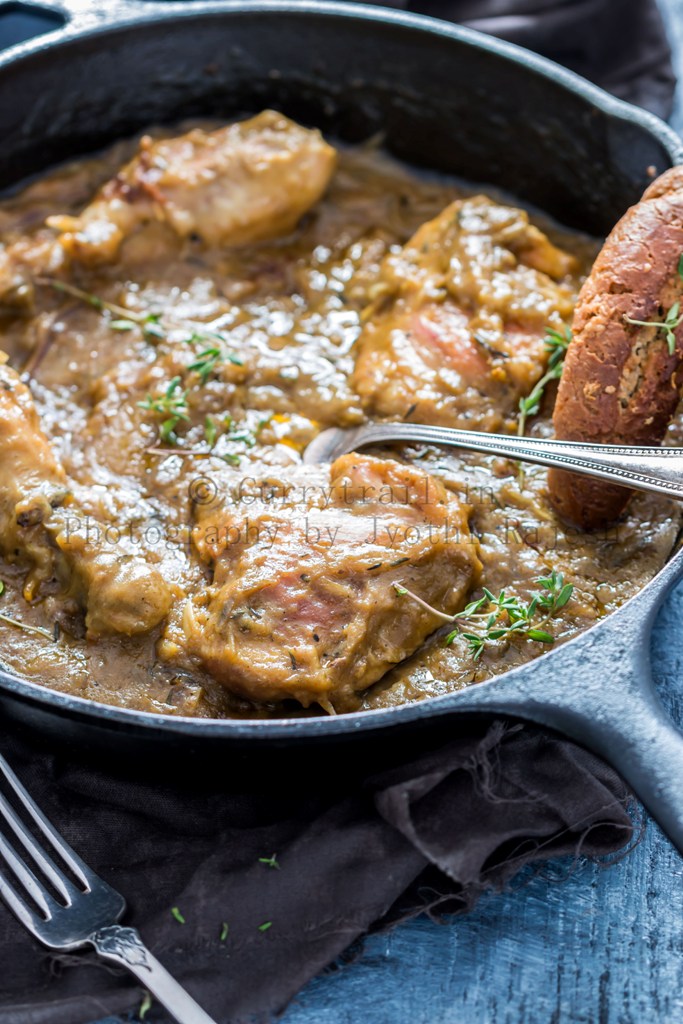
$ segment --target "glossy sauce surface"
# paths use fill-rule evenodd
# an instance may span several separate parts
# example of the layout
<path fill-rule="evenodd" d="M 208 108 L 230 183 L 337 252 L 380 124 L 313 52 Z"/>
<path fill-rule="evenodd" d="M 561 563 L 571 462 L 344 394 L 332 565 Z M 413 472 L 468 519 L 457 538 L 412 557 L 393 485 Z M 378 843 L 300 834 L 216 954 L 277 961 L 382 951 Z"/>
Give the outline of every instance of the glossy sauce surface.
<path fill-rule="evenodd" d="M 4 316 L 3 344 L 13 367 L 26 373 L 41 421 L 65 469 L 74 495 L 116 552 L 140 554 L 183 594 L 207 585 L 209 573 L 189 537 L 192 525 L 217 496 L 247 517 L 250 504 L 266 500 L 275 517 L 289 490 L 302 476 L 301 451 L 322 427 L 359 425 L 366 418 L 352 380 L 356 346 L 367 311 L 377 300 L 382 260 L 455 199 L 476 192 L 456 184 L 416 175 L 372 149 L 341 150 L 339 165 L 326 196 L 288 237 L 229 251 L 175 238 L 163 224 L 127 240 L 115 265 L 81 269 L 70 277 L 75 287 L 133 312 L 162 311 L 167 326 L 162 339 L 137 329 L 112 329 L 112 317 L 75 296 L 38 284 L 32 310 Z M 561 525 L 546 500 L 545 470 L 499 459 L 407 447 L 391 453 L 428 471 L 471 508 L 470 525 L 484 569 L 474 599 L 484 586 L 496 595 L 503 589 L 525 601 L 538 591 L 537 580 L 555 570 L 575 587 L 572 599 L 552 622 L 558 643 L 620 606 L 654 575 L 669 555 L 678 530 L 679 510 L 665 499 L 636 495 L 624 519 L 604 533 L 588 535 Z M 233 695 L 196 663 L 159 657 L 160 630 L 141 637 L 89 639 L 62 632 L 56 642 L 0 621 L 2 662 L 35 682 L 94 700 L 154 712 L 206 717 L 273 717 L 303 713 L 293 705 L 255 704 Z M 476 662 L 462 636 L 446 646 L 444 625 L 415 653 L 357 699 L 355 707 L 374 708 L 418 700 L 477 682 L 544 653 L 546 645 L 520 640 L 492 642 Z M 131 148 L 123 143 L 104 155 L 52 173 L 0 207 L 0 236 L 8 244 L 24 237 L 39 245 L 48 215 L 77 213 L 123 162 Z M 235 356 L 188 393 L 189 419 L 179 425 L 176 448 L 159 437 L 159 423 L 143 406 L 148 395 L 157 393 L 201 355 L 202 347 L 187 342 L 189 324 L 204 325 L 227 336 Z M 29 606 L 21 594 L 25 568 L 1 563 L 0 576 L 5 585 L 0 611 L 27 624 L 53 630 L 55 609 L 49 597 Z M 563 277 L 560 314 L 565 321 L 595 251 L 594 243 L 540 223 L 558 245 L 579 258 L 576 270 Z M 485 408 L 488 429 L 516 429 L 515 414 L 491 405 Z M 524 302 L 542 324 L 551 312 L 546 293 L 534 293 L 531 281 Z M 539 417 L 531 421 L 530 433 L 549 434 L 552 390 Z"/>

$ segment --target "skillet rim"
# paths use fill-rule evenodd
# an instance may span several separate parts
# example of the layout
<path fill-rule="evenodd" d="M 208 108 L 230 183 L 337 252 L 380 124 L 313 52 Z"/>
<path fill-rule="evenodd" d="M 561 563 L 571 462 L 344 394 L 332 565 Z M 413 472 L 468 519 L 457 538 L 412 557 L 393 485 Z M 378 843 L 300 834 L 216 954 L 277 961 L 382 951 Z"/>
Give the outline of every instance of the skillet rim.
<path fill-rule="evenodd" d="M 206 17 L 277 15 L 285 17 L 314 15 L 392 24 L 416 32 L 440 36 L 477 50 L 489 52 L 554 82 L 601 110 L 606 116 L 640 126 L 654 137 L 669 155 L 672 166 L 683 163 L 683 140 L 659 117 L 610 94 L 569 69 L 517 45 L 462 26 L 411 13 L 332 0 L 291 0 L 286 6 L 277 0 L 256 0 L 247 9 L 239 0 L 176 2 L 150 2 L 133 10 L 130 6 L 113 8 L 113 20 L 79 25 L 79 12 L 68 0 L 43 0 L 42 9 L 59 10 L 69 18 L 64 26 L 14 46 L 0 55 L 0 72 L 29 60 L 53 49 L 61 50 L 138 26 Z M 469 693 L 523 675 L 528 665 L 554 657 L 551 649 L 530 662 L 462 689 L 408 704 L 331 716 L 325 715 L 285 719 L 214 719 L 167 715 L 111 705 L 60 692 L 0 668 L 0 690 L 25 704 L 36 705 L 46 713 L 125 730 L 130 727 L 188 739 L 207 737 L 240 740 L 330 738 L 377 731 L 386 726 L 404 725 L 453 713 Z M 674 547 L 665 564 L 641 589 L 615 611 L 557 648 L 577 647 L 624 610 L 640 602 L 651 612 L 683 573 L 683 549 Z M 40 9 L 41 3 L 30 2 L 26 6 Z"/>
<path fill-rule="evenodd" d="M 422 33 L 448 38 L 478 50 L 490 52 L 554 82 L 586 100 L 607 115 L 642 127 L 651 133 L 670 154 L 672 165 L 683 163 L 683 139 L 658 116 L 613 95 L 570 69 L 519 45 L 464 26 L 427 16 L 371 5 L 334 0 L 252 0 L 246 9 L 242 0 L 123 0 L 114 0 L 104 18 L 92 23 L 93 15 L 83 15 L 76 0 L 22 0 L 25 6 L 61 12 L 67 19 L 63 26 L 17 44 L 0 53 L 0 70 L 46 50 L 63 47 L 138 26 L 204 17 L 272 15 L 289 17 L 311 15 L 387 23 Z"/>

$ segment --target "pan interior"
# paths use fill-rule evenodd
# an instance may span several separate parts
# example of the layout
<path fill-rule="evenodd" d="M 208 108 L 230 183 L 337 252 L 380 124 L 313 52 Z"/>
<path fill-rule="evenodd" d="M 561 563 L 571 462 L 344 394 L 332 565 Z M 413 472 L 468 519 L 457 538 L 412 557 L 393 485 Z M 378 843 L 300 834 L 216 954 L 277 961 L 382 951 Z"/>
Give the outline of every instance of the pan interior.
<path fill-rule="evenodd" d="M 10 126 L 7 155 L 0 163 L 0 178 L 7 187 L 53 163 L 89 151 L 150 124 L 176 121 L 179 116 L 228 117 L 272 105 L 353 144 L 381 132 L 386 150 L 412 164 L 491 184 L 536 204 L 571 227 L 601 235 L 640 192 L 653 167 L 661 170 L 671 161 L 664 141 L 637 120 L 620 120 L 552 78 L 541 78 L 522 62 L 509 62 L 495 50 L 470 46 L 448 34 L 421 34 L 398 21 L 389 23 L 390 56 L 378 77 L 375 53 L 379 34 L 386 42 L 386 27 L 364 21 L 362 39 L 353 18 L 269 13 L 268 19 L 243 14 L 222 18 L 199 11 L 193 15 L 191 36 L 181 18 L 166 22 L 163 31 L 143 21 L 135 29 L 119 28 L 107 34 L 106 53 L 97 35 L 43 51 L 18 64 L 0 67 L 0 75 L 20 82 L 11 91 L 20 100 L 9 108 L 7 88 L 0 90 L 0 115 Z M 92 89 L 83 98 L 82 81 L 97 66 Z M 512 98 L 521 89 L 527 97 L 523 112 Z M 30 133 L 26 131 L 29 100 L 33 99 Z M 78 52 L 78 62 L 67 59 L 70 47 Z M 54 85 L 58 75 L 61 95 L 56 99 Z M 133 67 L 137 102 L 132 103 Z"/>

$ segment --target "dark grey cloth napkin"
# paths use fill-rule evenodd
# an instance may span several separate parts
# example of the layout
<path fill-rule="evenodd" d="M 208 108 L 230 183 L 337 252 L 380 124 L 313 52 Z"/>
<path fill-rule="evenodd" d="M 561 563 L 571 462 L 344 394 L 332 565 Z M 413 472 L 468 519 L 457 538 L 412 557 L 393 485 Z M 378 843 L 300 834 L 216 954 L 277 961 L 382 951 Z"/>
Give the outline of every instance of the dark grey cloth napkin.
<path fill-rule="evenodd" d="M 202 778 L 183 788 L 127 779 L 84 766 L 75 750 L 71 758 L 49 755 L 39 743 L 18 740 L 7 726 L 0 746 L 44 809 L 87 862 L 127 897 L 133 922 L 156 954 L 220 1023 L 270 1018 L 314 975 L 336 961 L 368 930 L 383 927 L 419 912 L 442 913 L 467 910 L 486 887 L 502 885 L 523 866 L 557 856 L 603 856 L 624 848 L 633 837 L 629 794 L 618 776 L 601 761 L 570 743 L 532 727 L 467 721 L 449 745 L 382 777 L 321 790 L 312 753 L 311 782 L 304 790 L 267 787 L 244 794 L 229 776 Z M 567 64 L 621 96 L 666 116 L 670 112 L 674 85 L 670 54 L 654 0 L 461 0 L 413 3 L 399 1 L 389 5 L 446 17 L 518 42 Z M 134 982 L 85 956 L 54 957 L 41 948 L 0 907 L 0 1024 L 81 1024 L 138 1006 L 142 994 Z M 145 1021 L 169 1019 L 155 1007 Z M 277 867 L 262 862 L 276 854 Z M 185 923 L 172 915 L 175 906 Z"/>
<path fill-rule="evenodd" d="M 313 753 L 310 787 L 274 788 L 240 794 L 222 777 L 195 778 L 186 787 L 140 782 L 84 766 L 75 758 L 47 755 L 34 745 L 5 737 L 0 746 L 42 808 L 80 855 L 128 899 L 129 915 L 152 951 L 220 1023 L 270 1019 L 309 979 L 339 958 L 363 934 L 424 910 L 436 914 L 469 909 L 485 888 L 502 885 L 526 864 L 564 855 L 607 856 L 627 844 L 633 835 L 629 792 L 614 771 L 587 752 L 533 727 L 467 719 L 454 742 L 398 769 L 345 787 L 333 778 L 325 782 L 333 797 L 320 790 Z M 0 913 L 0 1021 L 4 1024 L 80 1024 L 139 1006 L 143 995 L 130 976 L 115 973 L 88 954 L 55 956 L 38 946 L 3 909 Z M 152 1010 L 146 1021 L 167 1020 L 162 1011 Z"/>

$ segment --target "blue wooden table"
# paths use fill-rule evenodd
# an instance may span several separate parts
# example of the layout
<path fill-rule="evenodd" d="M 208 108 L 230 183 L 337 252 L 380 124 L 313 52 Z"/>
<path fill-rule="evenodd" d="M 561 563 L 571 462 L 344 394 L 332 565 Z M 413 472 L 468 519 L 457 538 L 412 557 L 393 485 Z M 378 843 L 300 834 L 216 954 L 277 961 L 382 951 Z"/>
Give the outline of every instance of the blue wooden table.
<path fill-rule="evenodd" d="M 346 968 L 311 981 L 281 1018 L 282 1024 L 527 1024 L 673 1024 L 683 1021 L 683 860 L 652 822 L 648 822 L 642 841 L 631 854 L 610 868 L 590 863 L 552 865 L 517 880 L 509 891 L 484 897 L 474 912 L 441 925 L 420 918 L 389 933 L 367 939 L 362 957 Z M 683 585 L 673 593 L 660 614 L 654 635 L 658 651 L 655 671 L 661 694 L 676 721 L 683 726 Z M 683 0 L 661 0 L 677 54 L 679 79 L 683 80 Z M 674 126 L 683 131 L 683 90 L 679 90 Z M 122 1024 L 112 1017 L 102 1024 Z"/>

